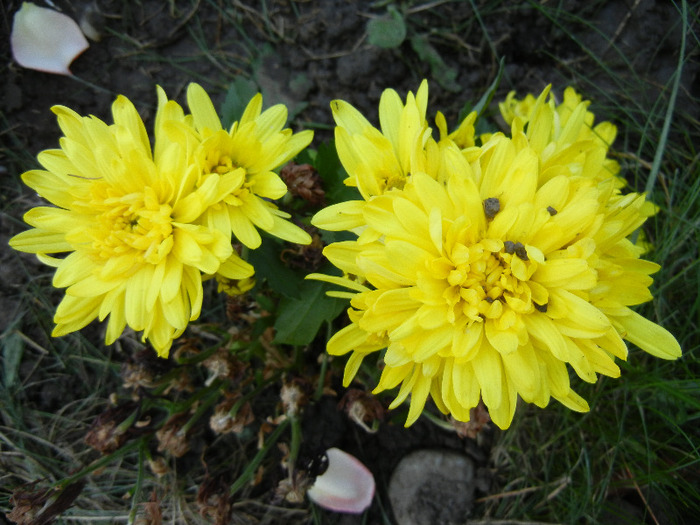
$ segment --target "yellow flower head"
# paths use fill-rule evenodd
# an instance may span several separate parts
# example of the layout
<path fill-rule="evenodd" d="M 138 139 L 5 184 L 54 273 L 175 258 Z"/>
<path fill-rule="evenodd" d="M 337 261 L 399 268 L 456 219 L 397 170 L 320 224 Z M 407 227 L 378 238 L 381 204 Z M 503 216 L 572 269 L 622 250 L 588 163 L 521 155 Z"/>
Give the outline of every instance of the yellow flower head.
<path fill-rule="evenodd" d="M 253 269 L 233 252 L 229 236 L 200 224 L 196 220 L 219 199 L 210 183 L 198 185 L 194 167 L 188 161 L 189 151 L 179 143 L 160 138 L 159 155 L 154 159 L 144 125 L 131 102 L 120 95 L 111 107 L 115 124 L 109 125 L 94 117 L 82 117 L 66 107 L 53 107 L 64 135 L 60 141 L 61 148 L 40 153 L 38 159 L 45 169 L 26 172 L 22 177 L 25 183 L 54 206 L 33 208 L 24 217 L 33 228 L 12 238 L 9 245 L 18 250 L 35 254 L 46 264 L 57 267 L 52 284 L 67 291 L 56 311 L 54 337 L 81 329 L 97 317 L 101 321 L 109 316 L 106 334 L 107 345 L 114 342 L 127 325 L 143 334 L 161 356 L 167 356 L 173 339 L 183 332 L 188 322 L 199 317 L 202 300 L 202 274 L 211 275 L 223 271 L 229 279 L 244 279 L 252 275 Z"/>
<path fill-rule="evenodd" d="M 573 175 L 584 174 L 598 181 L 612 178 L 617 188 L 625 186 L 625 180 L 618 176 L 620 169 L 619 163 L 607 157 L 609 148 L 615 140 L 617 129 L 613 124 L 607 121 L 594 125 L 595 115 L 587 109 L 591 101 L 585 101 L 571 86 L 565 89 L 562 103 L 558 104 L 550 94 L 550 86 L 547 86 L 537 98 L 530 93 L 522 101 L 516 100 L 514 92 L 509 93 L 505 101 L 499 104 L 503 118 L 511 128 L 511 133 L 514 139 L 523 136 L 527 138 L 527 144 L 539 154 L 541 178 L 548 179 L 566 169 Z"/>
<path fill-rule="evenodd" d="M 312 276 L 353 290 L 335 295 L 351 297 L 350 325 L 333 335 L 327 346 L 331 355 L 352 354 L 346 366 L 345 385 L 353 379 L 365 355 L 385 349 L 383 372 L 375 393 L 401 385 L 392 409 L 411 395 L 407 426 L 419 417 L 429 394 L 440 410 L 462 421 L 469 421 L 469 412 L 482 398 L 494 422 L 503 429 L 510 425 L 518 397 L 544 408 L 552 397 L 575 411 L 588 411 L 588 405 L 570 386 L 567 364 L 585 381 L 594 382 L 598 373 L 616 378 L 620 373 L 614 357 L 627 358 L 626 339 L 658 357 L 675 360 L 682 351 L 671 334 L 627 308 L 652 299 L 648 289 L 658 265 L 638 259 L 641 250 L 625 238 L 645 220 L 643 195 L 635 194 L 611 199 L 614 189 L 611 179 L 600 182 L 584 174 L 561 173 L 544 180 L 541 176 L 541 157 L 536 149 L 499 134 L 492 137 L 472 164 L 467 161 L 459 146 L 442 140 L 434 176 L 415 171 L 402 187 L 371 199 L 361 210 L 365 223 L 379 234 L 372 242 L 346 241 L 329 245 L 324 252 L 330 261 L 344 272 L 346 277 Z"/>
<path fill-rule="evenodd" d="M 207 208 L 200 222 L 227 235 L 233 234 L 242 244 L 252 249 L 260 247 L 261 239 L 258 228 L 282 239 L 302 244 L 310 244 L 311 238 L 304 230 L 285 220 L 291 216 L 280 210 L 270 201 L 285 196 L 287 186 L 273 170 L 290 160 L 310 143 L 314 132 L 304 131 L 294 134 L 290 128 L 283 129 L 287 119 L 287 108 L 281 104 L 262 111 L 262 97 L 259 93 L 250 101 L 241 118 L 225 131 L 210 99 L 202 87 L 193 83 L 188 86 L 187 99 L 192 115 L 185 115 L 182 108 L 174 101 L 168 101 L 164 92 L 159 88 L 159 110 L 156 125 L 156 158 L 161 158 L 160 137 L 167 137 L 164 143 L 175 142 L 188 151 L 195 168 L 192 174 L 194 186 L 215 194 L 215 204 Z"/>
<path fill-rule="evenodd" d="M 340 160 L 348 174 L 345 185 L 357 187 L 363 199 L 344 202 L 327 207 L 315 215 L 312 222 L 317 227 L 333 231 L 348 230 L 359 231 L 367 227 L 362 215 L 362 209 L 366 201 L 397 188 L 402 188 L 412 173 L 419 171 L 432 173 L 431 168 L 435 163 L 430 160 L 437 152 L 437 146 L 426 120 L 428 85 L 424 79 L 415 95 L 409 91 L 405 105 L 395 90 L 389 88 L 383 92 L 379 105 L 379 118 L 381 131 L 376 128 L 356 109 L 347 102 L 339 100 L 332 101 L 331 106 L 336 125 L 335 134 L 336 146 Z M 371 238 L 374 232 L 366 230 L 365 237 Z"/>
<path fill-rule="evenodd" d="M 383 92 L 379 105 L 379 118 L 381 131 L 372 126 L 362 114 L 348 103 L 340 100 L 332 100 L 331 107 L 337 126 L 335 130 L 336 145 L 340 159 L 349 176 L 345 183 L 350 186 L 357 186 L 364 199 L 378 195 L 396 187 L 402 187 L 411 173 L 420 169 L 425 170 L 425 156 L 422 151 L 431 133 L 425 117 L 427 105 L 428 91 L 427 81 L 424 80 L 415 95 L 409 91 L 405 105 L 395 91 L 389 88 Z"/>

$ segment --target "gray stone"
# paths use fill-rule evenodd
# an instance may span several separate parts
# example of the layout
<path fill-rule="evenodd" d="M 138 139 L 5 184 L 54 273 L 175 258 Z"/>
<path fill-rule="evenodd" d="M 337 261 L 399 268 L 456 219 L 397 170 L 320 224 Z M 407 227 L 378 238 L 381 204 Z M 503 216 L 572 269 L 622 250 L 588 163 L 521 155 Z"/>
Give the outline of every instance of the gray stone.
<path fill-rule="evenodd" d="M 475 485 L 473 463 L 468 457 L 456 451 L 450 450 L 418 450 L 407 455 L 399 463 L 392 475 L 389 485 L 389 497 L 396 521 L 400 525 L 464 524 L 473 506 Z"/>

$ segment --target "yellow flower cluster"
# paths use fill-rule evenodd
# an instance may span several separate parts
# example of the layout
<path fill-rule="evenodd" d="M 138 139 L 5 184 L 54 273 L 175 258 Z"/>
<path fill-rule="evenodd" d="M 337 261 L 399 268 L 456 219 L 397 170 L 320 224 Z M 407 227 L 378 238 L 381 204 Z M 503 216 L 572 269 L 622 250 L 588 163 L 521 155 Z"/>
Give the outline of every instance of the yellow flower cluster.
<path fill-rule="evenodd" d="M 616 127 L 606 122 L 594 125 L 594 116 L 572 88 L 565 90 L 563 103 L 557 104 L 546 88 L 539 97 L 529 96 L 520 102 L 511 94 L 500 107 L 511 133 L 474 136 L 475 113 L 470 115 L 450 134 L 441 113 L 435 118 L 440 137 L 434 138 L 425 118 L 428 93 L 426 82 L 403 102 L 394 90 L 385 91 L 379 105 L 380 132 L 348 103 L 332 101 L 338 153 L 349 176 L 345 183 L 357 187 L 363 199 L 333 205 L 316 214 L 312 224 L 327 230 L 353 232 L 357 239 L 329 244 L 323 254 L 343 272 L 343 277 L 315 274 L 309 277 L 343 286 L 350 291 L 332 294 L 350 299 L 350 324 L 331 337 L 327 349 L 331 355 L 350 354 L 343 383 L 349 385 L 367 355 L 384 350 L 382 375 L 375 393 L 401 386 L 391 408 L 410 398 L 407 426 L 418 419 L 429 395 L 442 412 L 467 422 L 471 411 L 482 399 L 496 425 L 506 429 L 512 421 L 518 397 L 544 408 L 552 397 L 574 411 L 588 411 L 588 403 L 571 389 L 568 365 L 583 381 L 594 382 L 599 374 L 614 377 L 621 375 L 614 358 L 627 359 L 626 340 L 657 357 L 676 360 L 682 352 L 671 333 L 628 308 L 653 299 L 649 289 L 659 265 L 639 258 L 644 250 L 627 239 L 655 210 L 642 194 L 621 192 L 620 166 L 607 155 Z"/>
<path fill-rule="evenodd" d="M 217 277 L 225 289 L 243 291 L 252 285 L 253 267 L 239 257 L 232 247 L 232 237 L 252 250 L 261 244 L 258 228 L 288 241 L 309 244 L 310 235 L 286 220 L 289 216 L 269 201 L 284 196 L 287 187 L 273 170 L 288 161 L 312 141 L 311 130 L 295 134 L 284 128 L 288 112 L 282 104 L 262 111 L 262 97 L 258 94 L 249 103 L 240 121 L 225 131 L 207 94 L 198 84 L 191 84 L 186 92 L 191 115 L 159 89 L 153 149 L 142 120 L 129 100 L 120 95 L 112 105 L 113 125 L 94 117 L 83 117 L 63 106 L 53 107 L 63 134 L 59 149 L 43 151 L 37 158 L 45 169 L 23 173 L 23 181 L 54 206 L 36 207 L 25 214 L 25 221 L 34 228 L 15 236 L 10 243 L 14 249 L 37 254 L 41 261 L 56 268 L 53 285 L 67 290 L 55 314 L 55 337 L 79 330 L 97 317 L 101 322 L 109 315 L 105 342 L 113 343 L 127 326 L 143 334 L 160 356 L 167 356 L 173 340 L 183 332 L 188 322 L 200 316 L 203 278 Z"/>

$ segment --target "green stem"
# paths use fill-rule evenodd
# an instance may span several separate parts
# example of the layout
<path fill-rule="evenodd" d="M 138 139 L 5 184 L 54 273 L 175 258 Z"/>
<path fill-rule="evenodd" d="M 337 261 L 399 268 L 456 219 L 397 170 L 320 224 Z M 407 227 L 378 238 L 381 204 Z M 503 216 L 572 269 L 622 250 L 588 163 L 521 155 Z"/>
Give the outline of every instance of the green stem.
<path fill-rule="evenodd" d="M 448 422 L 443 420 L 426 410 L 424 410 L 421 415 L 431 421 L 432 423 L 441 428 L 448 431 L 455 432 L 455 427 Z"/>
<path fill-rule="evenodd" d="M 197 364 L 207 359 L 217 351 L 223 347 L 225 343 L 219 343 L 191 357 L 187 358 L 182 358 L 177 361 L 179 365 L 188 365 Z"/>
<path fill-rule="evenodd" d="M 141 407 L 138 407 L 123 421 L 118 425 L 116 426 L 112 432 L 117 435 L 120 435 L 126 432 L 133 424 L 137 417 L 141 411 Z"/>
<path fill-rule="evenodd" d="M 190 429 L 201 417 L 221 396 L 219 388 L 224 381 L 218 380 L 209 386 L 210 393 L 206 398 L 199 406 L 195 412 L 190 418 L 182 427 L 179 432 L 185 435 Z M 215 389 L 211 389 L 212 385 L 216 387 Z"/>
<path fill-rule="evenodd" d="M 256 387 L 250 392 L 244 395 L 236 401 L 236 402 L 232 407 L 229 412 L 230 417 L 235 418 L 239 409 L 242 407 L 244 403 L 248 401 L 273 384 L 272 383 L 276 382 L 280 375 L 279 373 L 275 373 L 270 379 L 270 381 L 261 384 Z"/>
<path fill-rule="evenodd" d="M 321 366 L 319 378 L 314 396 L 314 401 L 319 401 L 323 394 L 324 385 L 325 381 L 325 377 L 328 365 L 328 354 L 324 353 L 321 360 Z"/>
<path fill-rule="evenodd" d="M 106 456 L 101 457 L 76 473 L 55 483 L 54 486 L 64 488 L 80 479 L 90 473 L 110 463 L 115 460 L 120 458 L 131 452 L 142 445 L 149 436 L 145 436 L 141 438 L 130 442 L 114 452 Z"/>
<path fill-rule="evenodd" d="M 127 525 L 132 525 L 135 520 L 139 502 L 139 494 L 140 494 L 144 477 L 144 466 L 146 451 L 145 441 L 141 440 L 140 441 L 137 476 L 134 488 L 131 492 L 132 494 L 132 501 L 131 510 L 128 517 Z"/>
<path fill-rule="evenodd" d="M 193 405 L 197 401 L 205 397 L 209 397 L 210 394 L 218 390 L 225 381 L 221 379 L 216 379 L 213 383 L 206 387 L 199 390 L 189 398 L 180 402 L 175 402 L 170 405 L 170 414 L 183 412 Z"/>
<path fill-rule="evenodd" d="M 321 367 L 318 383 L 314 395 L 314 401 L 319 401 L 323 394 L 323 390 L 328 363 L 329 358 L 327 353 L 324 349 L 324 352 L 322 356 Z M 332 326 L 331 322 L 326 322 L 326 344 L 330 339 L 332 335 Z"/>
<path fill-rule="evenodd" d="M 297 460 L 302 438 L 301 420 L 296 414 L 288 417 L 291 421 L 291 438 L 289 458 L 290 472 L 293 470 Z"/>
<path fill-rule="evenodd" d="M 244 471 L 232 485 L 229 494 L 232 496 L 246 484 L 253 476 L 258 467 L 269 451 L 279 438 L 289 424 L 289 419 L 284 419 L 272 433 L 262 447 L 248 464 Z"/>
<path fill-rule="evenodd" d="M 659 140 L 659 145 L 656 150 L 649 177 L 645 189 L 647 196 L 651 194 L 659 172 L 667 141 L 669 131 L 674 111 L 684 63 L 686 44 L 686 33 L 688 25 L 687 10 L 687 5 L 686 0 L 682 0 L 681 16 L 682 20 L 681 45 L 675 76 L 663 125 L 661 134 Z"/>

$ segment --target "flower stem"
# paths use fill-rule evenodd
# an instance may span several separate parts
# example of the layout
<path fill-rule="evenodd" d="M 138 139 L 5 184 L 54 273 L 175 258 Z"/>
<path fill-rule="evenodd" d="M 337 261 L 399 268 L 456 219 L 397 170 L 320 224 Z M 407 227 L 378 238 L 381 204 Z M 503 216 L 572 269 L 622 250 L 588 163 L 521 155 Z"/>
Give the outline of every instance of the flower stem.
<path fill-rule="evenodd" d="M 289 458 L 290 473 L 295 467 L 301 443 L 302 437 L 301 421 L 297 414 L 289 416 L 291 423 L 291 438 Z"/>
<path fill-rule="evenodd" d="M 201 404 L 197 408 L 195 412 L 179 431 L 183 435 L 187 433 L 190 429 L 201 417 L 221 396 L 221 392 L 219 388 L 224 381 L 219 380 L 214 382 L 211 386 L 215 386 L 209 393 Z"/>
<path fill-rule="evenodd" d="M 92 472 L 131 452 L 142 445 L 149 436 L 145 436 L 141 438 L 130 442 L 114 452 L 108 455 L 102 457 L 94 461 L 90 464 L 76 473 L 55 483 L 54 486 L 64 488 Z"/>
<path fill-rule="evenodd" d="M 314 396 L 314 401 L 319 401 L 323 394 L 323 390 L 328 363 L 329 358 L 327 353 L 324 351 L 321 362 L 321 368 L 318 382 Z M 333 327 L 331 322 L 327 322 L 326 325 L 327 330 L 326 333 L 326 343 L 331 339 Z"/>
<path fill-rule="evenodd" d="M 139 440 L 140 445 L 139 450 L 138 467 L 137 476 L 134 488 L 130 491 L 132 495 L 132 501 L 131 510 L 128 517 L 127 525 L 131 525 L 135 522 L 139 501 L 139 494 L 140 494 L 144 477 L 144 465 L 146 453 L 146 444 L 144 440 Z"/>
<path fill-rule="evenodd" d="M 248 464 L 244 471 L 232 485 L 229 492 L 230 495 L 233 495 L 239 490 L 252 478 L 259 465 L 276 442 L 289 424 L 289 419 L 285 419 L 278 426 L 269 437 L 263 446 Z"/>

